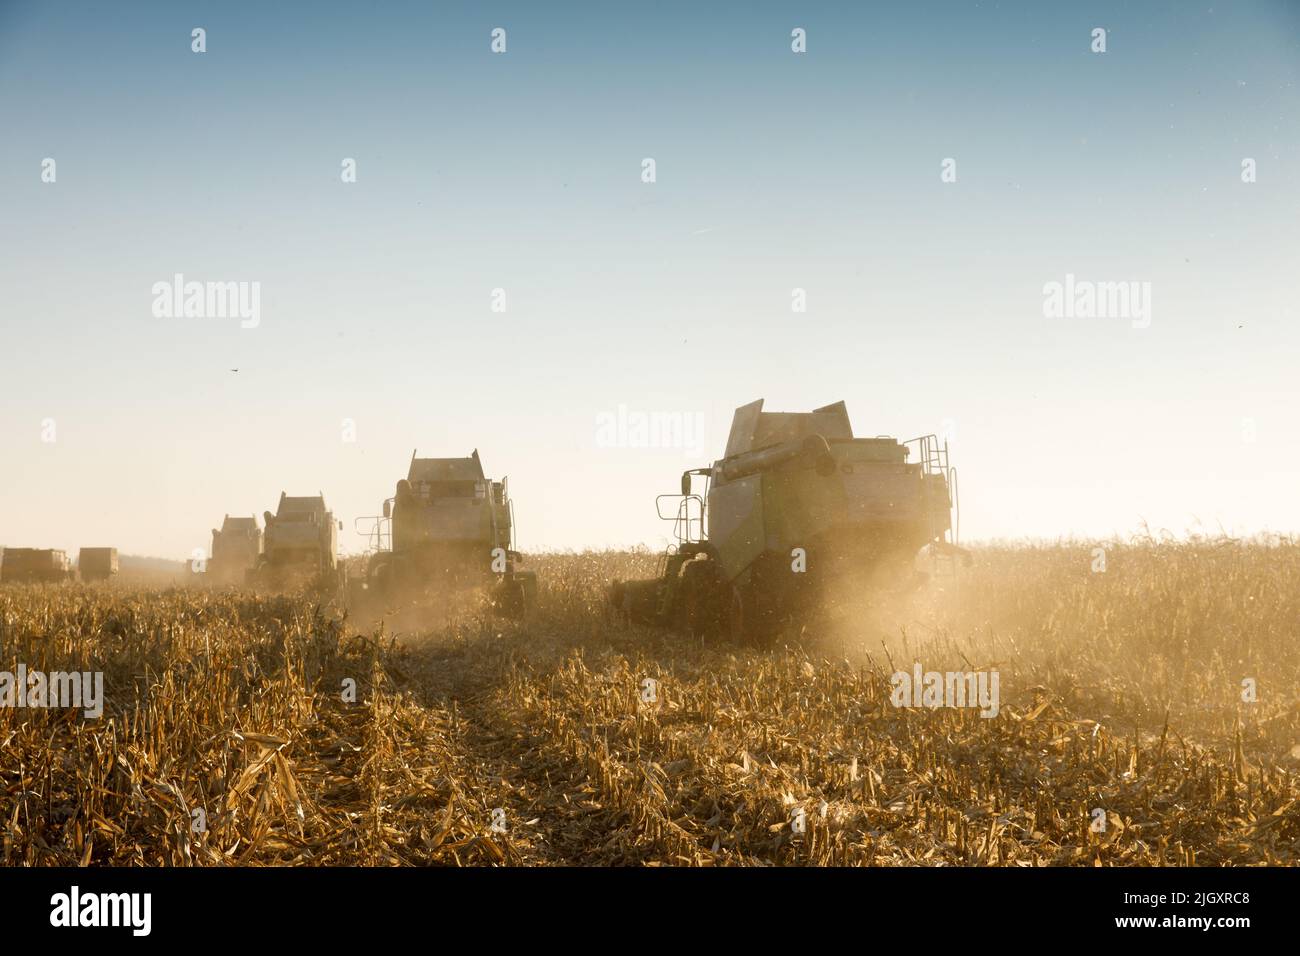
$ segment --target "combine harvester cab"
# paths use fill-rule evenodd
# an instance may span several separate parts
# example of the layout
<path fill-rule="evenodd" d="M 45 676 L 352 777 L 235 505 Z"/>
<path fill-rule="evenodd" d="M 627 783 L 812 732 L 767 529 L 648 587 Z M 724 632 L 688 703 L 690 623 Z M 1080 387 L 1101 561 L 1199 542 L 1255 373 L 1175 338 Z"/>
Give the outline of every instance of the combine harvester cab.
<path fill-rule="evenodd" d="M 245 580 L 250 570 L 257 568 L 264 552 L 264 534 L 255 516 L 243 517 L 231 517 L 228 513 L 224 517 L 221 529 L 213 529 L 211 554 L 206 570 L 209 579 L 217 583 L 238 583 Z"/>
<path fill-rule="evenodd" d="M 950 559 L 964 553 L 956 546 L 955 469 L 949 468 L 947 448 L 930 435 L 904 443 L 890 437 L 855 438 L 843 401 L 806 413 L 764 413 L 762 399 L 736 410 L 724 457 L 709 467 L 684 472 L 680 495 L 663 495 L 657 501 L 660 517 L 673 521 L 678 544 L 665 556 L 660 577 L 647 581 L 615 582 L 610 595 L 613 605 L 636 621 L 689 628 L 692 633 L 723 633 L 767 643 L 786 625 L 799 623 L 827 605 L 829 583 L 847 581 L 869 588 L 889 587 L 916 580 L 915 558 L 926 546 Z"/>
<path fill-rule="evenodd" d="M 65 551 L 53 549 L 5 548 L 0 566 L 0 583 L 60 583 L 72 580 L 75 575 Z"/>
<path fill-rule="evenodd" d="M 281 589 L 303 585 L 311 587 L 325 594 L 339 593 L 344 586 L 343 571 L 338 562 L 337 535 L 341 525 L 327 508 L 323 495 L 308 497 L 290 497 L 282 491 L 276 514 L 264 513 L 265 526 L 263 551 L 254 568 L 246 575 L 249 584 Z"/>
<path fill-rule="evenodd" d="M 486 581 L 493 582 L 493 604 L 503 611 L 520 615 L 531 603 L 536 589 L 535 574 L 517 569 L 523 558 L 514 548 L 514 519 L 507 478 L 497 482 L 486 477 L 477 450 L 465 458 L 419 458 L 413 453 L 406 478 L 397 483 L 395 495 L 383 503 L 383 516 L 359 520 L 371 523 L 359 532 L 369 537 L 372 551 L 364 582 L 354 582 L 352 594 L 357 601 L 369 597 L 388 598 L 417 593 L 430 586 L 441 588 L 478 585 Z"/>
<path fill-rule="evenodd" d="M 109 580 L 119 572 L 119 556 L 116 548 L 104 547 L 83 548 L 79 551 L 77 567 L 82 583 L 100 582 Z"/>

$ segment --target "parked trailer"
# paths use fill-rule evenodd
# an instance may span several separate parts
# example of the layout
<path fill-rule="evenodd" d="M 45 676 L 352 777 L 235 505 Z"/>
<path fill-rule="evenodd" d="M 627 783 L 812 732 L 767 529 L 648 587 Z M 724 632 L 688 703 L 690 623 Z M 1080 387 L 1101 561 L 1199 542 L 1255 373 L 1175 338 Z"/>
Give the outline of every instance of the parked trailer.
<path fill-rule="evenodd" d="M 69 560 L 65 551 L 54 549 L 6 548 L 3 555 L 3 562 L 0 566 L 0 583 L 55 583 L 69 580 L 73 574 Z"/>
<path fill-rule="evenodd" d="M 78 571 L 83 582 L 107 581 L 119 572 L 119 558 L 117 549 L 110 547 L 82 547 L 78 557 Z"/>

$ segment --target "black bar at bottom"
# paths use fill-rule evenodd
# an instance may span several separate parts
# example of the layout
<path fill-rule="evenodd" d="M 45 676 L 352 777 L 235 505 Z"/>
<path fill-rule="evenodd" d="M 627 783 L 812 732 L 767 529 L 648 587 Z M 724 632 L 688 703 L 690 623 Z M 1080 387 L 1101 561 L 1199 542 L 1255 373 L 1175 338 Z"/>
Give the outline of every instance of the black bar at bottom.
<path fill-rule="evenodd" d="M 213 940 L 374 945 L 377 933 L 411 935 L 462 930 L 492 945 L 571 937 L 574 943 L 597 942 L 605 931 L 633 946 L 638 938 L 705 939 L 762 939 L 770 930 L 783 927 L 821 935 L 957 942 L 987 932 L 1050 932 L 1076 939 L 1131 936 L 1141 940 L 1182 939 L 1191 933 L 1230 943 L 1242 933 L 1285 930 L 1296 926 L 1294 902 L 1300 885 L 1296 869 L 734 869 L 702 870 L 636 869 L 204 869 L 0 869 L 0 912 L 10 940 L 75 934 L 126 943 L 188 942 L 211 933 Z"/>

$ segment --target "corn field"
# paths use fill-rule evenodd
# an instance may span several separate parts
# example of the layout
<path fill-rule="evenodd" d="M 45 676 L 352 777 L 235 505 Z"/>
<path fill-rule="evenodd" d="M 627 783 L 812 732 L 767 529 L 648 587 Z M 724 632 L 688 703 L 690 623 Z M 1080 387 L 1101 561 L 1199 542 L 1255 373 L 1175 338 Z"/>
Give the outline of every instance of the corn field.
<path fill-rule="evenodd" d="M 820 620 L 768 650 L 624 624 L 604 608 L 610 580 L 653 575 L 657 555 L 647 552 L 548 554 L 529 561 L 541 584 L 536 607 L 520 621 L 500 618 L 474 593 L 365 620 L 309 596 L 119 582 L 94 587 L 14 586 L 0 589 L 0 668 L 103 672 L 105 712 L 95 720 L 73 710 L 0 708 L 0 861 L 7 865 L 188 866 L 270 865 L 602 865 L 1149 866 L 1296 865 L 1300 857 L 1300 546 L 1199 540 L 1188 543 L 1149 541 L 1106 544 L 1102 571 L 1093 545 L 980 547 L 972 563 L 912 594 L 848 593 Z M 890 677 L 919 663 L 928 671 L 998 671 L 1001 702 L 995 717 L 968 707 L 896 707 Z"/>

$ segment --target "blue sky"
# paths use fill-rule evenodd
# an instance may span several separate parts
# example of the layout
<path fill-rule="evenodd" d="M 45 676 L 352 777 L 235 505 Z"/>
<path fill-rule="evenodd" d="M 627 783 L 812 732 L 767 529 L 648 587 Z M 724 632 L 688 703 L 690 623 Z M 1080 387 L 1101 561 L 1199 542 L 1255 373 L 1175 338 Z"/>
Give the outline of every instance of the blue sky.
<path fill-rule="evenodd" d="M 480 453 L 489 472 L 510 475 L 524 548 L 661 543 L 652 497 L 721 452 L 733 408 L 764 396 L 772 409 L 802 410 L 844 398 L 859 434 L 910 436 L 947 428 L 962 475 L 963 533 L 972 538 L 1125 534 L 1144 519 L 1157 528 L 1300 531 L 1295 271 L 1300 247 L 1300 5 L 1279 3 L 1046 5 L 1033 3 L 648 5 L 424 4 L 0 4 L 0 507 L 0 541 L 17 546 L 115 544 L 126 551 L 185 556 L 225 513 L 261 513 L 280 493 L 322 492 L 344 521 L 377 511 L 411 456 Z M 179 273 L 196 280 L 260 282 L 261 320 L 155 318 L 151 286 Z M 1044 318 L 1043 287 L 1065 277 L 1151 283 L 1152 320 Z M 616 409 L 699 417 L 707 425 L 702 448 L 607 447 L 597 440 L 597 417 Z M 807 30 L 807 54 L 790 52 L 792 28 Z M 490 52 L 492 28 L 507 30 L 507 53 Z M 1089 51 L 1093 28 L 1107 29 L 1107 52 Z M 191 52 L 192 28 L 207 30 L 207 53 Z M 806 289 L 807 312 L 791 312 L 791 289 Z M 343 158 L 357 160 L 357 182 L 340 181 Z M 955 158 L 957 182 L 940 182 L 940 163 Z M 655 158 L 657 182 L 641 182 L 643 158 Z M 57 182 L 40 181 L 44 158 L 56 159 Z M 1257 161 L 1257 182 L 1240 181 L 1245 157 Z M 490 310 L 494 288 L 506 290 L 506 312 Z M 341 420 L 355 421 L 356 441 L 341 441 Z"/>

